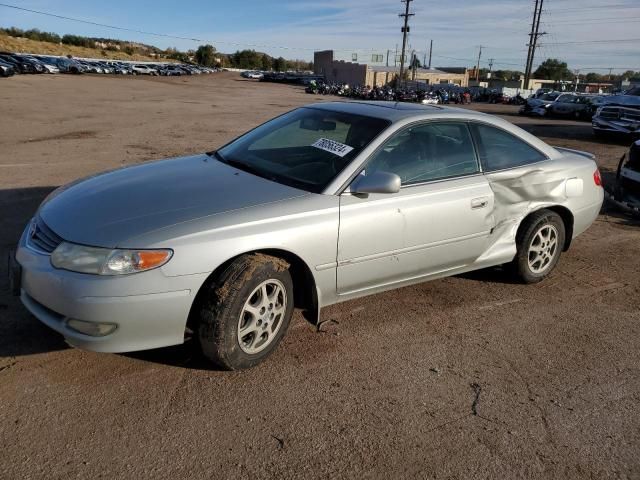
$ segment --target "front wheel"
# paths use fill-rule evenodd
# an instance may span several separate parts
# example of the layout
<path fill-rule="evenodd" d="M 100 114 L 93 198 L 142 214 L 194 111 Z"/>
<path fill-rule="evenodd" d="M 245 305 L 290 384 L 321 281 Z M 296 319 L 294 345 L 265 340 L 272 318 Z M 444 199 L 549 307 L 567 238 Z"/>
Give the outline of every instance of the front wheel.
<path fill-rule="evenodd" d="M 525 283 L 536 283 L 547 277 L 556 265 L 558 261 L 565 242 L 565 228 L 562 218 L 555 212 L 548 210 L 541 210 L 532 214 L 521 227 L 516 237 L 517 253 L 510 265 L 512 271 L 518 279 Z"/>
<path fill-rule="evenodd" d="M 285 334 L 292 316 L 294 306 L 293 285 L 288 263 L 282 259 L 262 254 L 242 255 L 232 262 L 208 288 L 200 312 L 198 336 L 202 353 L 219 367 L 229 370 L 235 370 L 253 367 L 262 361 L 274 351 Z"/>

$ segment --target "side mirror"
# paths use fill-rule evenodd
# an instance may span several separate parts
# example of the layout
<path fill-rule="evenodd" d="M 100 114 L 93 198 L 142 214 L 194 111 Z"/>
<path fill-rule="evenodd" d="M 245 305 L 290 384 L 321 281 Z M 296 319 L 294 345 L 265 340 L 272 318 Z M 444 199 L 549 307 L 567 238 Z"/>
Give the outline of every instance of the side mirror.
<path fill-rule="evenodd" d="M 381 171 L 377 171 L 369 175 L 359 175 L 352 183 L 350 187 L 350 192 L 353 194 L 371 194 L 375 193 L 388 194 L 399 192 L 401 185 L 401 180 L 399 176 L 393 173 Z"/>

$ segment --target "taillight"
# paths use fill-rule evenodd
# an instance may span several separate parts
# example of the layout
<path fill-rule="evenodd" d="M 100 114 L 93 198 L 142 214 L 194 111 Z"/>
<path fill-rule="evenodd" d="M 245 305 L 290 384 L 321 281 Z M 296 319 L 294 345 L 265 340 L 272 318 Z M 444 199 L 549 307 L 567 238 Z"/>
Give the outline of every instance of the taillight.
<path fill-rule="evenodd" d="M 601 175 L 599 169 L 596 169 L 593 174 L 593 176 L 594 182 L 596 186 L 602 186 L 602 180 Z"/>

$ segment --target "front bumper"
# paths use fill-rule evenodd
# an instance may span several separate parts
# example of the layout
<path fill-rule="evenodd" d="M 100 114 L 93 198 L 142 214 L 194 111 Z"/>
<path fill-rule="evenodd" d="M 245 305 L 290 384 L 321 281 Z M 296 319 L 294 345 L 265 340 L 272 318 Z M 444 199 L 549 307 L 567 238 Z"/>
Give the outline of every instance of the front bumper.
<path fill-rule="evenodd" d="M 617 121 L 610 121 L 597 117 L 592 117 L 592 127 L 594 131 L 629 134 L 640 134 L 640 123 L 635 122 Z"/>
<path fill-rule="evenodd" d="M 20 281 L 20 296 L 23 304 L 35 317 L 54 330 L 62 334 L 71 346 L 98 352 L 124 352 L 163 347 L 183 343 L 187 319 L 196 294 L 208 275 L 202 274 L 171 277 L 165 275 L 161 268 L 137 274 L 121 276 L 104 276 L 83 274 L 52 268 L 50 261 L 50 256 L 36 252 L 27 247 L 25 230 L 16 253 L 16 259 L 21 268 Z M 113 333 L 100 337 L 86 335 L 67 327 L 67 318 L 99 323 L 114 323 L 118 326 Z"/>

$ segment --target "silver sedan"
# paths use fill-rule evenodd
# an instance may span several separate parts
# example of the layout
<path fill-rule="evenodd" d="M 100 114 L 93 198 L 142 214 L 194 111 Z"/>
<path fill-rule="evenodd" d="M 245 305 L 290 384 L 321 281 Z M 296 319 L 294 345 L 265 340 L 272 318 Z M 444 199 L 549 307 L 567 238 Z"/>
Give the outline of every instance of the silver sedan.
<path fill-rule="evenodd" d="M 222 368 L 239 369 L 254 366 L 274 351 L 287 330 L 294 308 L 300 308 L 309 321 L 318 323 L 321 307 L 386 290 L 497 265 L 526 283 L 535 283 L 548 276 L 575 237 L 587 229 L 598 215 L 603 199 L 600 174 L 591 154 L 552 147 L 500 118 L 461 109 L 387 102 L 313 104 L 279 116 L 211 153 L 148 163 L 100 174 L 57 189 L 44 201 L 22 235 L 12 269 L 13 286 L 26 308 L 74 346 L 100 352 L 123 352 L 180 344 L 192 336 L 204 355 Z"/>

